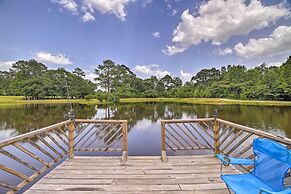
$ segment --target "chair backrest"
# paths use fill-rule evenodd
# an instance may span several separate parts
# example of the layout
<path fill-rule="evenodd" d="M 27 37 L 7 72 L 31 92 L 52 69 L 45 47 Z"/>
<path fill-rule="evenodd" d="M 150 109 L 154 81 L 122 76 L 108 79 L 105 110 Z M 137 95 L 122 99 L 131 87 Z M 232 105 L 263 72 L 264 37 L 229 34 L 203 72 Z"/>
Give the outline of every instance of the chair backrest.
<path fill-rule="evenodd" d="M 289 149 L 282 145 L 272 140 L 258 138 L 253 141 L 253 150 L 256 156 L 256 162 L 255 167 L 252 174 L 269 186 L 275 191 L 280 191 L 284 190 L 284 179 L 286 174 L 291 166 L 291 153 Z"/>

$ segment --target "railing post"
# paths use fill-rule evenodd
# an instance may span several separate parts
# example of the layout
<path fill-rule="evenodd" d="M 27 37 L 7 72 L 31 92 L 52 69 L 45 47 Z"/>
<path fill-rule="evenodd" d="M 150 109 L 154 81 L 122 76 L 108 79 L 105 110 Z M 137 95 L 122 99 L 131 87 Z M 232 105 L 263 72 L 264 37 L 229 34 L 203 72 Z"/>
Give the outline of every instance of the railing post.
<path fill-rule="evenodd" d="M 216 110 L 215 108 L 214 119 L 213 131 L 214 137 L 214 152 L 215 154 L 219 154 L 220 152 L 219 147 L 220 143 L 219 140 L 219 124 L 217 120 L 218 112 L 217 108 Z"/>
<path fill-rule="evenodd" d="M 75 122 L 74 112 L 71 110 L 69 115 L 70 117 L 70 121 L 71 121 L 68 125 L 68 140 L 69 138 L 68 147 L 68 151 L 69 159 L 75 158 L 74 157 L 74 140 Z"/>
<path fill-rule="evenodd" d="M 123 135 L 123 147 L 122 158 L 122 162 L 125 162 L 127 160 L 128 154 L 128 125 L 127 121 L 125 121 L 122 123 L 123 127 L 122 129 Z"/>
<path fill-rule="evenodd" d="M 164 163 L 167 159 L 166 153 L 165 138 L 165 122 L 163 121 L 161 121 L 161 158 Z"/>

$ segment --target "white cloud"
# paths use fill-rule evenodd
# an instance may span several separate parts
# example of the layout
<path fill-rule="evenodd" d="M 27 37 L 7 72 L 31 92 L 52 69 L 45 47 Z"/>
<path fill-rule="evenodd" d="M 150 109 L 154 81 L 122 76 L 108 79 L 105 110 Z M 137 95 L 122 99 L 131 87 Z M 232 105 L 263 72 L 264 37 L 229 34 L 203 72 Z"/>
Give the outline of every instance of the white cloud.
<path fill-rule="evenodd" d="M 10 67 L 11 67 L 14 62 L 15 64 L 15 61 L 0 61 L 0 71 L 8 71 Z"/>
<path fill-rule="evenodd" d="M 90 13 L 91 12 L 85 11 L 84 15 L 82 17 L 82 21 L 85 22 L 95 21 L 95 17 Z"/>
<path fill-rule="evenodd" d="M 87 79 L 93 82 L 93 83 L 97 83 L 96 82 L 94 79 L 96 78 L 96 75 L 93 73 L 86 73 L 85 75 L 85 79 Z"/>
<path fill-rule="evenodd" d="M 284 26 L 278 26 L 273 32 L 270 36 L 266 38 L 256 39 L 250 39 L 248 43 L 244 45 L 242 43 L 238 43 L 234 48 L 236 52 L 236 54 L 242 57 L 249 58 L 251 58 L 259 56 L 268 56 L 275 55 L 283 53 L 290 53 L 291 49 L 291 25 L 290 27 Z"/>
<path fill-rule="evenodd" d="M 136 67 L 134 68 L 136 72 L 143 73 L 141 74 L 146 74 L 150 75 L 152 72 L 152 71 L 149 66 L 143 65 L 136 65 L 138 66 L 134 66 Z"/>
<path fill-rule="evenodd" d="M 60 5 L 64 8 L 72 12 L 74 13 L 72 14 L 78 14 L 78 4 L 73 0 L 50 0 L 54 3 L 56 3 Z"/>
<path fill-rule="evenodd" d="M 224 49 L 219 49 L 217 50 L 217 54 L 224 56 L 229 54 L 233 54 L 231 53 L 233 52 L 231 48 L 228 47 Z"/>
<path fill-rule="evenodd" d="M 190 80 L 192 77 L 193 76 L 189 73 L 185 72 L 182 70 L 180 72 L 181 78 L 183 82 L 190 81 Z"/>
<path fill-rule="evenodd" d="M 160 66 L 157 64 L 152 64 L 148 66 L 152 67 L 157 68 Z"/>
<path fill-rule="evenodd" d="M 269 67 L 273 66 L 280 67 L 282 64 L 282 62 L 269 62 L 271 63 L 267 63 L 268 68 Z"/>
<path fill-rule="evenodd" d="M 127 5 L 131 2 L 135 1 L 133 0 L 84 0 L 83 2 L 83 6 L 82 11 L 86 10 L 86 12 L 90 12 L 92 15 L 94 12 L 95 9 L 103 14 L 113 14 L 115 15 L 123 21 L 124 21 L 126 16 L 125 7 Z"/>
<path fill-rule="evenodd" d="M 174 46 L 166 46 L 166 49 L 164 49 L 161 51 L 165 54 L 170 56 L 178 53 L 184 52 L 186 49 L 187 48 L 182 46 L 176 45 L 178 46 L 172 45 Z"/>
<path fill-rule="evenodd" d="M 147 5 L 152 3 L 153 0 L 144 0 L 142 4 L 143 9 L 144 8 L 148 6 Z"/>
<path fill-rule="evenodd" d="M 69 58 L 62 54 L 52 54 L 47 52 L 41 51 L 39 52 L 37 52 L 35 56 L 36 60 L 37 60 L 43 63 L 47 64 L 64 65 L 72 64 L 72 63 Z"/>
<path fill-rule="evenodd" d="M 177 10 L 176 9 L 172 9 L 172 16 L 175 16 L 177 14 Z"/>
<path fill-rule="evenodd" d="M 159 32 L 155 32 L 151 34 L 153 35 L 152 36 L 156 38 L 160 38 L 160 33 Z"/>
<path fill-rule="evenodd" d="M 206 42 L 210 41 L 214 44 L 219 44 L 226 41 L 231 37 L 237 35 L 244 35 L 254 30 L 258 30 L 270 25 L 280 18 L 290 16 L 289 10 L 280 4 L 278 5 L 266 6 L 262 5 L 261 1 L 251 0 L 249 4 L 246 4 L 244 0 L 212 0 L 202 3 L 198 9 L 200 14 L 195 15 L 190 13 L 188 9 L 183 12 L 181 16 L 181 21 L 174 31 L 172 40 L 174 44 L 173 46 L 167 46 L 166 53 L 170 55 L 181 52 L 193 45 L 197 45 L 204 41 Z"/>
<path fill-rule="evenodd" d="M 157 70 L 154 72 L 154 75 L 158 77 L 159 78 L 161 78 L 167 75 L 171 75 L 170 72 L 167 71 Z"/>
<path fill-rule="evenodd" d="M 159 66 L 155 64 L 151 64 L 153 65 L 138 65 L 134 67 L 135 72 L 139 73 L 146 76 L 151 76 L 153 75 L 159 78 L 164 77 L 166 75 L 171 75 L 170 72 L 159 69 Z"/>

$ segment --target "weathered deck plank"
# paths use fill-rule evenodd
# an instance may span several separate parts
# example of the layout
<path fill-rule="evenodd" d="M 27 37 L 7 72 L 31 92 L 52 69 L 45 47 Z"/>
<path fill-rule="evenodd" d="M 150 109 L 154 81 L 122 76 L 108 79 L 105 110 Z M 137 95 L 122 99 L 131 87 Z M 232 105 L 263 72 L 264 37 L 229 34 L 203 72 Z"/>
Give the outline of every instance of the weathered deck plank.
<path fill-rule="evenodd" d="M 171 193 L 187 193 L 204 194 L 208 193 L 219 194 L 227 193 L 226 187 L 219 177 L 220 175 L 220 164 L 218 160 L 212 156 L 203 155 L 205 156 L 181 156 L 169 157 L 167 162 L 162 162 L 160 157 L 149 156 L 139 157 L 129 157 L 126 163 L 121 163 L 120 157 L 89 157 L 77 156 L 73 159 L 67 160 L 53 170 L 24 193 L 68 193 L 72 194 L 85 193 Z M 232 166 L 224 169 L 224 173 L 239 173 Z"/>

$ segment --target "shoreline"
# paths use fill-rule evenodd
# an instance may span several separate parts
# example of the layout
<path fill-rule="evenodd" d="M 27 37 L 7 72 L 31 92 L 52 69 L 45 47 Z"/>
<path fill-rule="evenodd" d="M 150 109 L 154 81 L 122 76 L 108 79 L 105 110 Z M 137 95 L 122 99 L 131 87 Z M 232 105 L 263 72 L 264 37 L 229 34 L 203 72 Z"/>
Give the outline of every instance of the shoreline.
<path fill-rule="evenodd" d="M 239 100 L 231 99 L 209 98 L 122 98 L 119 103 L 138 103 L 155 102 L 178 103 L 196 104 L 215 105 L 236 105 L 259 106 L 270 106 L 291 107 L 291 101 L 271 101 L 249 100 Z M 75 103 L 84 105 L 88 105 L 109 104 L 105 102 L 101 102 L 96 99 L 87 100 L 83 99 L 55 99 L 33 100 L 24 100 L 22 96 L 0 96 L 0 107 L 15 106 L 21 105 L 40 104 L 60 104 Z"/>

